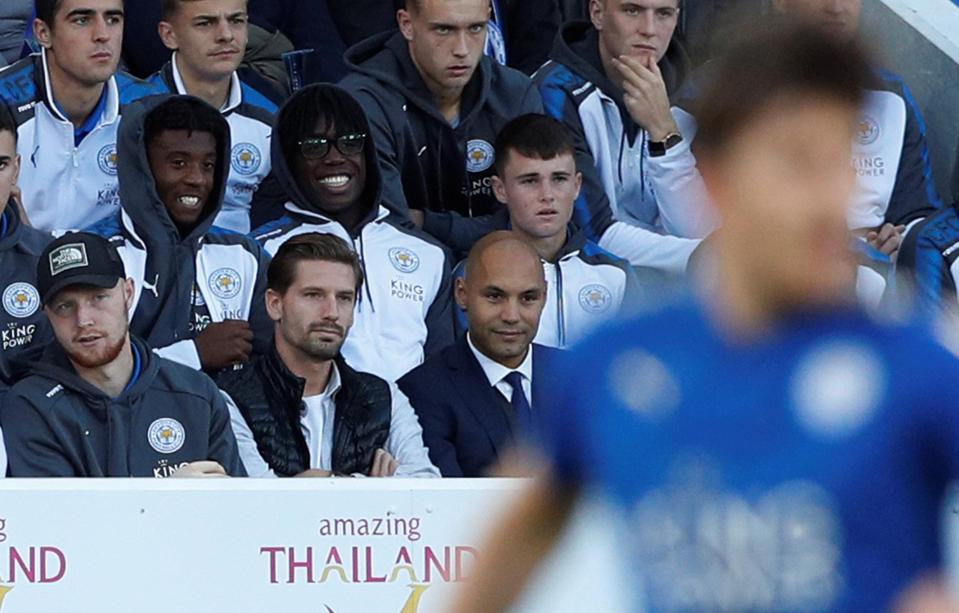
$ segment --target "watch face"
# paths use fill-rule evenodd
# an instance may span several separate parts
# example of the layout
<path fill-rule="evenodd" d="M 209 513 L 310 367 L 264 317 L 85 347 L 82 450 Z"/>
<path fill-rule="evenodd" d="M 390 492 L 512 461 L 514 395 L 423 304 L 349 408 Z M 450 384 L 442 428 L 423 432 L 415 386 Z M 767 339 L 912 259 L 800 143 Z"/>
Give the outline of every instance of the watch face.
<path fill-rule="evenodd" d="M 656 157 L 665 155 L 666 151 L 682 141 L 682 136 L 677 133 L 671 133 L 662 141 L 648 141 L 648 149 L 650 156 Z"/>
<path fill-rule="evenodd" d="M 677 133 L 672 133 L 665 138 L 664 144 L 664 148 L 668 150 L 682 141 L 682 136 Z"/>

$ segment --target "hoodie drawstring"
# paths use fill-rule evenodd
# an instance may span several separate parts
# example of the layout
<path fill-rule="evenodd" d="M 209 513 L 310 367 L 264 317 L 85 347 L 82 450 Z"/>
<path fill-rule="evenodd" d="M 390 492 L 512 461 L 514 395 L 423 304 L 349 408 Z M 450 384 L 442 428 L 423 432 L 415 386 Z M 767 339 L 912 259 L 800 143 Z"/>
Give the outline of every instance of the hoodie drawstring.
<path fill-rule="evenodd" d="M 359 238 L 359 249 L 360 263 L 364 278 L 363 286 L 370 305 L 371 312 L 375 314 L 375 307 L 369 287 L 369 276 L 367 272 L 363 236 L 362 230 L 358 238 Z"/>
<path fill-rule="evenodd" d="M 641 130 L 640 155 L 640 181 L 641 191 L 643 202 L 646 198 L 645 167 L 647 134 L 645 130 Z"/>
<path fill-rule="evenodd" d="M 554 265 L 556 269 L 557 293 L 557 319 L 559 348 L 566 348 L 565 310 L 564 299 L 564 291 L 562 269 L 560 264 L 560 260 L 557 260 Z"/>
<path fill-rule="evenodd" d="M 622 166 L 626 140 L 626 132 L 625 127 L 621 132 L 621 139 L 618 158 L 618 172 L 619 182 L 621 186 L 623 182 L 623 171 Z"/>

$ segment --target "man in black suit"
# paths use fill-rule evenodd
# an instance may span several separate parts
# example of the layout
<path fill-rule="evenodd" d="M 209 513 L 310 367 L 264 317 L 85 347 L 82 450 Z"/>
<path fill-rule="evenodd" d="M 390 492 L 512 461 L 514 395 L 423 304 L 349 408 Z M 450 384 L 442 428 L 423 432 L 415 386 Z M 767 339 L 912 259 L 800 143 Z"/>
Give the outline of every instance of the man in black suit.
<path fill-rule="evenodd" d="M 469 319 L 469 333 L 400 379 L 398 385 L 408 397 L 418 416 L 431 460 L 445 477 L 476 477 L 486 475 L 506 449 L 516 439 L 535 435 L 537 400 L 544 385 L 548 384 L 540 374 L 557 351 L 532 343 L 545 302 L 546 284 L 542 265 L 535 249 L 510 232 L 502 231 L 487 235 L 473 246 L 467 261 L 465 277 L 456 281 L 455 298 Z"/>

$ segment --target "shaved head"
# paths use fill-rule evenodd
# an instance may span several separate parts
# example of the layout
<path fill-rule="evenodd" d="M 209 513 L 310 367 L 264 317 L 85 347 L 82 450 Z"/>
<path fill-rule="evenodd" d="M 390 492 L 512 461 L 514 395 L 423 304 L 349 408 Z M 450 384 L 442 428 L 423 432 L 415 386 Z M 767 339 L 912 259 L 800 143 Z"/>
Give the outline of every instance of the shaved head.
<path fill-rule="evenodd" d="M 532 246 L 516 233 L 509 231 L 496 231 L 485 236 L 474 244 L 468 255 L 465 272 L 468 278 L 478 272 L 478 267 L 483 266 L 484 261 L 505 259 L 518 268 L 529 265 L 531 269 L 537 271 L 538 277 L 545 283 L 545 279 L 539 255 Z"/>
<path fill-rule="evenodd" d="M 516 368 L 524 359 L 531 343 L 537 332 L 540 318 L 546 297 L 546 283 L 542 263 L 534 248 L 511 232 L 503 231 L 489 234 L 476 243 L 470 252 L 466 266 L 466 276 L 456 280 L 455 294 L 457 302 L 466 312 L 469 325 L 469 338 L 477 349 L 491 359 L 509 368 Z"/>

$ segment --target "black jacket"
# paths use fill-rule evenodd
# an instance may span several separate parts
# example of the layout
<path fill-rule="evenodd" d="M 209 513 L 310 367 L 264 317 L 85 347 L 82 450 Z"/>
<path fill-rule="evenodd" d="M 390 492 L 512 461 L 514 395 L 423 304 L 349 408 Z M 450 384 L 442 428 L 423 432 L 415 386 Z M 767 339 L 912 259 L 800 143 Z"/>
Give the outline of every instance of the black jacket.
<path fill-rule="evenodd" d="M 340 84 L 355 96 L 367 113 L 380 158 L 387 205 L 406 216 L 409 207 L 426 211 L 425 230 L 460 254 L 466 252 L 475 241 L 490 231 L 488 216 L 502 207 L 493 196 L 490 180 L 494 172 L 495 153 L 492 145 L 500 128 L 510 120 L 525 113 L 543 111 L 542 102 L 538 92 L 526 76 L 483 57 L 464 93 L 459 124 L 455 129 L 439 111 L 432 96 L 411 59 L 405 39 L 397 32 L 372 37 L 347 51 L 346 58 L 352 73 Z"/>
<path fill-rule="evenodd" d="M 278 476 L 293 476 L 311 467 L 310 451 L 300 426 L 300 418 L 305 381 L 291 372 L 276 353 L 275 344 L 270 352 L 256 357 L 240 369 L 222 372 L 217 380 L 218 386 L 230 395 L 253 434 L 259 454 Z M 332 458 L 332 470 L 337 474 L 369 473 L 376 450 L 385 446 L 389 434 L 392 410 L 392 400 L 389 385 L 377 376 L 352 370 L 340 356 L 335 361 L 341 380 L 341 387 L 336 397 Z"/>
<path fill-rule="evenodd" d="M 0 238 L 0 290 L 2 298 L 2 309 L 0 315 L 0 361 L 4 366 L 0 368 L 0 390 L 6 389 L 18 379 L 26 362 L 39 356 L 46 344 L 53 339 L 48 321 L 41 307 L 39 294 L 36 285 L 37 261 L 43 249 L 52 239 L 51 235 L 22 224 L 16 212 L 15 205 L 11 200 L 0 216 L 0 224 L 5 224 L 6 230 Z"/>
<path fill-rule="evenodd" d="M 140 362 L 139 376 L 116 398 L 111 398 L 78 376 L 59 343 L 49 344 L 41 360 L 32 367 L 31 374 L 13 387 L 0 407 L 0 426 L 3 430 L 9 461 L 9 475 L 15 477 L 167 477 L 183 463 L 205 460 L 218 461 L 231 476 L 245 476 L 230 423 L 230 416 L 223 396 L 206 375 L 155 355 L 142 340 L 130 338 Z"/>

